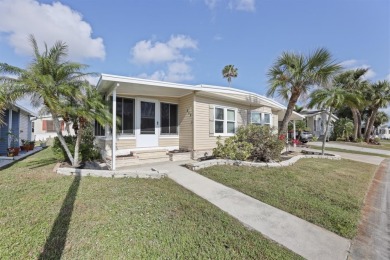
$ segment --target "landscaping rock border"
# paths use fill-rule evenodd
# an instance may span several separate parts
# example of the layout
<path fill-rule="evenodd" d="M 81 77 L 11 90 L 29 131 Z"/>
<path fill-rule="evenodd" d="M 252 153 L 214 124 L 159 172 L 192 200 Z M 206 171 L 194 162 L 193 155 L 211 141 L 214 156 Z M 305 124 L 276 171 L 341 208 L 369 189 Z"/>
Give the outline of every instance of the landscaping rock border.
<path fill-rule="evenodd" d="M 166 177 L 168 171 L 162 170 L 163 171 L 152 170 L 148 171 L 134 170 L 118 170 L 114 171 L 106 170 L 82 169 L 72 168 L 68 168 L 64 167 L 65 168 L 59 168 L 55 171 L 59 174 L 70 176 L 78 176 L 85 177 L 90 176 L 95 177 L 118 178 L 143 178 L 158 179 Z"/>
<path fill-rule="evenodd" d="M 187 165 L 189 169 L 194 171 L 216 165 L 233 165 L 237 166 L 262 167 L 284 167 L 292 165 L 296 163 L 299 159 L 306 158 L 317 158 L 322 159 L 339 160 L 342 158 L 338 155 L 317 155 L 313 154 L 311 155 L 298 155 L 284 161 L 278 162 L 267 163 L 263 162 L 252 162 L 235 160 L 225 159 L 216 159 L 210 160 L 194 163 L 190 165 Z"/>

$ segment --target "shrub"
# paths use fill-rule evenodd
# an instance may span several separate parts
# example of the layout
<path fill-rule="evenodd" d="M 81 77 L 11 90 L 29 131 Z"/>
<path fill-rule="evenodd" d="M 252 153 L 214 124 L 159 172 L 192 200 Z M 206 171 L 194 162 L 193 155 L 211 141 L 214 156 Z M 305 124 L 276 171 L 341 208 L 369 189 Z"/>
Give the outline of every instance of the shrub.
<path fill-rule="evenodd" d="M 267 162 L 280 159 L 280 154 L 284 147 L 284 142 L 278 138 L 278 136 L 274 133 L 274 129 L 268 126 L 248 125 L 239 128 L 235 136 L 230 137 L 225 140 L 223 145 L 219 137 L 217 141 L 217 147 L 213 151 L 213 155 L 217 157 L 227 158 L 237 160 L 246 160 L 251 159 L 257 161 L 263 161 Z"/>
<path fill-rule="evenodd" d="M 348 141 L 350 137 L 353 133 L 354 126 L 353 121 L 347 118 L 340 118 L 334 123 L 334 127 L 333 132 L 336 137 L 335 139 L 339 139 L 340 138 L 345 140 L 343 141 Z"/>
<path fill-rule="evenodd" d="M 79 154 L 81 162 L 91 161 L 100 158 L 99 150 L 95 147 L 94 143 L 94 139 L 93 130 L 92 126 L 88 126 L 88 127 L 84 129 L 81 139 L 79 151 Z M 53 149 L 54 153 L 59 160 L 70 162 L 66 154 L 65 150 L 62 146 L 57 136 L 54 138 Z M 76 136 L 64 136 L 64 139 L 71 153 L 74 154 L 75 145 L 76 141 Z"/>

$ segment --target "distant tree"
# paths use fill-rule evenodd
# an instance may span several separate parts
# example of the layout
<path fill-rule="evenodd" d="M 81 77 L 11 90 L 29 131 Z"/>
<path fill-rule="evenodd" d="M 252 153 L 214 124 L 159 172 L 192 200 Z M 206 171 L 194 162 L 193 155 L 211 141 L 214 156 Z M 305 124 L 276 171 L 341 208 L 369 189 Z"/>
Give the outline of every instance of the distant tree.
<path fill-rule="evenodd" d="M 353 121 L 351 119 L 347 118 L 340 118 L 335 122 L 334 127 L 334 134 L 336 139 L 339 138 L 341 138 L 345 140 L 346 141 L 348 141 L 350 137 L 353 133 L 354 127 Z"/>
<path fill-rule="evenodd" d="M 269 83 L 268 96 L 273 96 L 276 94 L 288 102 L 287 108 L 285 113 L 279 133 L 287 133 L 287 126 L 295 106 L 302 94 L 307 95 L 313 86 L 326 86 L 336 72 L 338 72 L 341 67 L 332 60 L 331 55 L 326 49 L 322 48 L 316 50 L 313 54 L 306 56 L 301 54 L 285 52 L 278 58 L 268 72 Z"/>
<path fill-rule="evenodd" d="M 384 113 L 386 112 L 380 111 L 379 111 L 376 116 L 374 123 L 374 128 L 376 128 L 376 129 L 380 126 L 388 122 L 389 122 L 390 118 L 389 118 L 388 114 Z"/>
<path fill-rule="evenodd" d="M 384 81 L 379 81 L 371 85 L 371 86 L 367 92 L 367 100 L 370 100 L 370 104 L 369 107 L 371 111 L 368 118 L 366 122 L 366 127 L 364 137 L 365 142 L 369 142 L 370 135 L 371 135 L 375 120 L 377 115 L 380 108 L 386 108 L 390 103 L 390 82 L 386 80 L 382 80 Z"/>
<path fill-rule="evenodd" d="M 328 136 L 329 128 L 331 120 L 331 116 L 336 109 L 344 105 L 345 103 L 354 102 L 356 97 L 353 93 L 348 92 L 346 89 L 332 86 L 327 88 L 318 89 L 311 93 L 311 98 L 310 102 L 308 106 L 309 108 L 315 107 L 328 110 L 327 111 L 328 116 L 327 116 L 325 132 L 322 144 L 322 155 L 324 154 L 325 148 L 325 144 Z"/>
<path fill-rule="evenodd" d="M 363 93 L 369 84 L 368 81 L 364 80 L 363 77 L 368 70 L 369 69 L 361 68 L 360 69 L 352 70 L 345 71 L 337 75 L 334 80 L 334 84 L 340 87 L 344 88 L 348 91 L 352 93 L 356 96 L 356 100 L 359 99 L 360 106 L 357 105 L 357 103 L 352 103 L 346 104 L 351 111 L 354 125 L 353 139 L 355 142 L 357 138 L 361 138 L 361 115 L 360 110 L 364 108 L 365 103 L 364 101 L 364 97 Z"/>
<path fill-rule="evenodd" d="M 233 66 L 235 65 L 227 65 L 223 68 L 222 72 L 223 78 L 226 78 L 229 84 L 229 88 L 231 86 L 231 82 L 232 78 L 236 78 L 238 75 L 238 69 Z"/>
<path fill-rule="evenodd" d="M 34 53 L 34 58 L 27 69 L 23 69 L 9 65 L 5 63 L 0 63 L 0 71 L 6 75 L 1 77 L 2 82 L 8 86 L 12 86 L 12 92 L 17 96 L 29 94 L 31 97 L 32 104 L 35 106 L 43 105 L 43 108 L 52 115 L 54 127 L 60 142 L 66 153 L 69 160 L 73 166 L 78 166 L 79 162 L 77 148 L 73 155 L 62 135 L 60 120 L 61 117 L 66 121 L 72 120 L 72 123 L 79 126 L 79 133 L 77 137 L 76 145 L 80 143 L 79 138 L 82 133 L 83 127 L 89 122 L 96 120 L 102 124 L 109 122 L 108 110 L 105 106 L 104 102 L 97 92 L 98 91 L 85 80 L 86 76 L 92 74 L 83 72 L 88 67 L 82 64 L 68 61 L 66 59 L 68 52 L 68 46 L 62 42 L 56 42 L 49 50 L 46 44 L 43 53 L 40 53 L 35 37 L 31 36 L 30 39 Z"/>
<path fill-rule="evenodd" d="M 295 105 L 294 107 L 294 111 L 298 113 L 302 112 L 303 109 L 304 111 L 304 106 Z"/>

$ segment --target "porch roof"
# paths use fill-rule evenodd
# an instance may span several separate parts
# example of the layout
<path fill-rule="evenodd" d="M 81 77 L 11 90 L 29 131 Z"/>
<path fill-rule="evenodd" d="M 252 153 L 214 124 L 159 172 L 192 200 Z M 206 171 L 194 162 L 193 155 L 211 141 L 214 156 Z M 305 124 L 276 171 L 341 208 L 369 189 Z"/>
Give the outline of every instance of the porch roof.
<path fill-rule="evenodd" d="M 217 99 L 229 101 L 237 103 L 244 103 L 255 107 L 266 106 L 271 107 L 273 111 L 277 112 L 280 117 L 283 117 L 286 109 L 286 107 L 276 101 L 255 93 L 228 87 L 215 86 L 209 85 L 192 85 L 167 82 L 121 76 L 105 74 L 102 74 L 97 84 L 98 90 L 102 93 L 110 94 L 115 87 L 117 95 L 131 95 L 157 97 L 182 97 L 195 92 L 210 96 Z M 295 112 L 294 112 L 290 120 L 301 120 L 306 117 Z"/>

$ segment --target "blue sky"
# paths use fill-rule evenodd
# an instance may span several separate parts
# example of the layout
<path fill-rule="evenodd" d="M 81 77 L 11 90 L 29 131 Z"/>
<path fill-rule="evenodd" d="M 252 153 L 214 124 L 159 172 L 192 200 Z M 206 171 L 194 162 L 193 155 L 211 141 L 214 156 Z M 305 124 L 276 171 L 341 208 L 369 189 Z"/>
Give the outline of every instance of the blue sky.
<path fill-rule="evenodd" d="M 227 82 L 221 75 L 222 68 L 228 64 L 234 64 L 238 69 L 238 77 L 231 82 L 233 87 L 264 94 L 267 89 L 267 79 L 266 72 L 278 56 L 284 51 L 292 51 L 308 53 L 319 47 L 325 47 L 331 52 L 336 60 L 343 63 L 347 68 L 366 67 L 370 68 L 367 78 L 374 81 L 390 78 L 390 1 L 386 0 L 235 0 L 152 0 L 127 1 L 123 0 L 101 1 L 86 0 L 72 1 L 0 0 L 0 61 L 23 67 L 27 66 L 31 56 L 27 35 L 33 33 L 41 44 L 45 41 L 50 45 L 57 40 L 65 41 L 69 45 L 71 58 L 90 65 L 90 71 L 128 76 L 149 78 L 193 84 L 210 84 L 226 86 Z"/>

